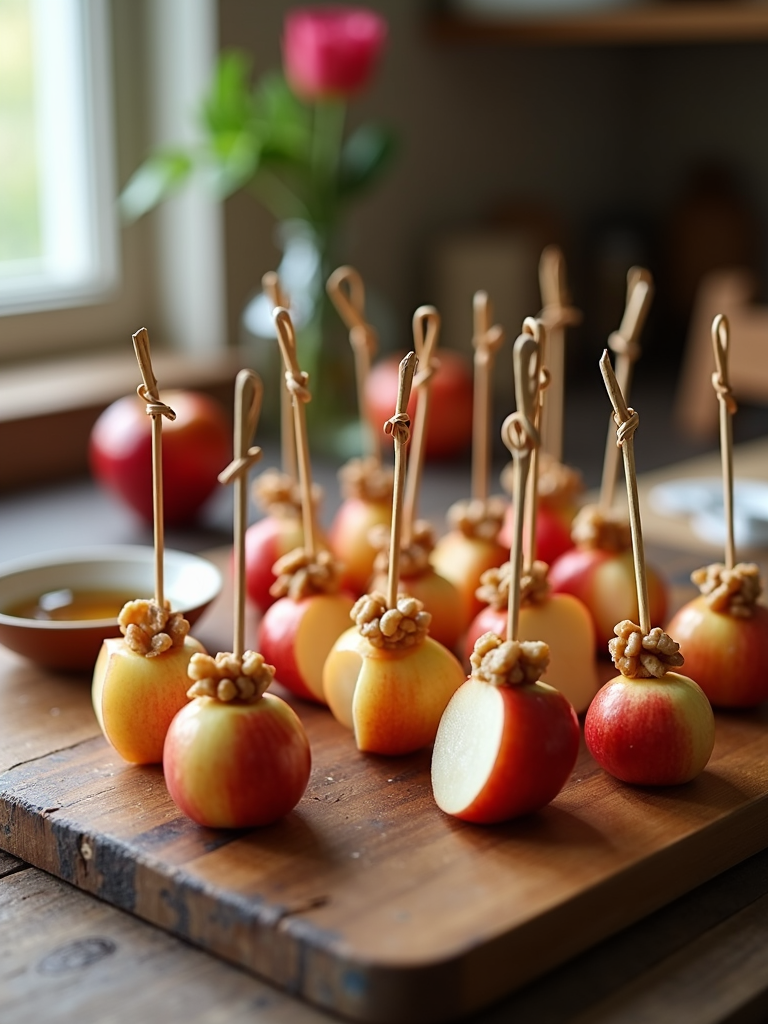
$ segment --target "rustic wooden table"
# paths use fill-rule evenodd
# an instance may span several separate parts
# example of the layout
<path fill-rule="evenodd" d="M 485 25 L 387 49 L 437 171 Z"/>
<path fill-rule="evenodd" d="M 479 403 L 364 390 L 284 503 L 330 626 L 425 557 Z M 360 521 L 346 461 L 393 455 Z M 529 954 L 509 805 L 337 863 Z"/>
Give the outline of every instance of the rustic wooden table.
<path fill-rule="evenodd" d="M 333 1018 L 240 970 L 8 854 L 0 853 L 0 1019 L 5 1024 L 30 1021 L 201 1021 L 319 1022 Z M 706 1024 L 768 1020 L 768 851 L 763 850 L 474 1016 L 474 1022 L 586 1022 Z M 23 690 L 3 691 L 0 686 L 0 773 L 41 756 L 34 735 L 24 733 L 26 697 Z M 674 582 L 677 601 L 686 595 L 686 571 L 709 558 L 689 537 L 678 548 L 677 525 L 646 515 L 649 544 Z M 72 737 L 73 722 L 81 722 L 83 741 L 93 736 L 93 723 L 81 717 L 81 699 L 61 690 L 45 704 L 52 732 Z M 31 506 L 7 501 L 0 510 L 3 557 L 26 542 Z M 58 508 L 68 511 L 59 533 L 76 545 L 84 528 L 75 524 L 83 509 L 97 509 L 102 499 L 84 484 L 82 491 L 64 493 Z M 712 472 L 711 461 L 664 471 L 660 478 Z M 746 463 L 759 469 L 767 448 L 747 451 Z M 133 540 L 128 523 L 117 516 L 115 524 L 121 540 Z M 439 503 L 453 496 L 446 476 Z M 44 495 L 48 515 L 58 506 Z M 204 535 L 194 541 L 199 546 L 211 538 Z"/>

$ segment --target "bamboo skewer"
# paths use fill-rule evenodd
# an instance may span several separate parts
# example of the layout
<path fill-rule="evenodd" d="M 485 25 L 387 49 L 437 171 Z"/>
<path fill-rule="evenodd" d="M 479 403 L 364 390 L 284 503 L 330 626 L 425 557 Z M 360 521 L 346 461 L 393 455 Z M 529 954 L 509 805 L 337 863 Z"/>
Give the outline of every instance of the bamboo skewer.
<path fill-rule="evenodd" d="M 732 416 L 738 409 L 731 391 L 728 368 L 728 361 L 730 344 L 728 319 L 720 313 L 713 320 L 711 331 L 715 360 L 716 370 L 712 375 L 712 383 L 718 398 L 721 456 L 726 533 L 725 556 L 725 570 L 732 570 L 736 562 L 734 528 Z"/>
<path fill-rule="evenodd" d="M 544 395 L 550 383 L 550 376 L 544 361 L 547 344 L 547 332 L 541 320 L 528 317 L 523 321 L 523 333 L 533 338 L 537 351 L 536 382 L 537 390 L 535 399 L 533 423 L 536 430 L 540 431 L 545 406 Z M 538 501 L 539 451 L 538 445 L 533 448 L 528 483 L 526 493 L 525 524 L 525 541 L 523 545 L 523 562 L 524 568 L 530 569 L 535 561 L 536 551 L 536 537 Z"/>
<path fill-rule="evenodd" d="M 653 279 L 649 271 L 638 267 L 631 267 L 627 276 L 627 296 L 625 309 L 619 329 L 609 336 L 608 346 L 616 355 L 615 374 L 619 389 L 628 402 L 634 366 L 641 354 L 639 339 L 654 293 Z M 619 461 L 619 451 L 615 441 L 613 420 L 611 416 L 608 431 L 601 483 L 599 507 L 606 512 L 613 506 Z"/>
<path fill-rule="evenodd" d="M 532 453 L 540 443 L 539 434 L 534 424 L 539 384 L 539 348 L 531 334 L 524 333 L 519 336 L 515 344 L 513 356 L 517 410 L 506 418 L 502 427 L 502 440 L 514 458 L 513 496 L 514 506 L 514 522 L 510 558 L 509 597 L 506 640 L 517 640 L 520 605 L 520 590 L 523 556 L 523 531 L 525 498 Z"/>
<path fill-rule="evenodd" d="M 172 421 L 176 418 L 175 412 L 167 405 L 160 400 L 156 379 L 152 367 L 148 331 L 142 327 L 132 337 L 135 352 L 143 383 L 137 389 L 137 394 L 146 402 L 146 413 L 152 417 L 152 476 L 155 565 L 155 602 L 161 610 L 165 607 L 164 596 L 164 516 L 162 462 L 162 418 L 165 417 Z"/>
<path fill-rule="evenodd" d="M 496 354 L 504 340 L 504 332 L 500 325 L 491 325 L 492 316 L 489 298 L 485 291 L 477 291 L 473 299 L 473 320 L 474 328 L 472 342 L 474 349 L 474 380 L 471 481 L 473 499 L 486 501 L 489 495 L 491 412 L 491 375 Z"/>
<path fill-rule="evenodd" d="M 387 607 L 392 610 L 396 605 L 399 582 L 399 572 L 403 511 L 403 502 L 406 468 L 405 450 L 410 434 L 407 407 L 410 396 L 414 374 L 418 365 L 418 360 L 414 352 L 409 352 L 399 365 L 399 383 L 395 415 L 384 424 L 384 431 L 393 436 L 394 446 L 394 481 L 387 590 Z"/>
<path fill-rule="evenodd" d="M 617 445 L 622 449 L 628 498 L 636 586 L 637 592 L 640 625 L 643 635 L 648 635 L 651 629 L 647 577 L 640 514 L 633 437 L 639 422 L 638 414 L 628 407 L 617 381 L 606 349 L 603 353 L 599 364 L 608 394 L 614 409 L 614 418 L 617 425 Z"/>
<path fill-rule="evenodd" d="M 414 312 L 413 321 L 414 349 L 418 360 L 420 369 L 413 382 L 418 394 L 416 410 L 412 432 L 403 513 L 403 543 L 406 547 L 411 543 L 413 527 L 415 523 L 424 462 L 425 446 L 431 387 L 431 377 L 435 368 L 433 356 L 437 344 L 440 327 L 440 316 L 433 306 L 421 306 Z"/>
<path fill-rule="evenodd" d="M 285 380 L 291 396 L 298 468 L 305 550 L 311 559 L 316 558 L 318 550 L 314 508 L 312 500 L 312 480 L 305 410 L 304 406 L 312 397 L 307 387 L 308 374 L 302 371 L 298 363 L 295 330 L 288 310 L 279 307 L 272 312 L 285 368 Z"/>
<path fill-rule="evenodd" d="M 367 381 L 372 361 L 376 353 L 378 341 L 376 331 L 365 319 L 365 288 L 361 275 L 352 266 L 341 266 L 330 275 L 326 285 L 327 293 L 348 330 L 354 357 L 359 416 L 363 435 L 367 440 L 367 454 L 375 460 L 377 465 L 381 465 L 381 450 L 379 434 L 372 429 L 366 401 Z"/>
<path fill-rule="evenodd" d="M 581 321 L 581 313 L 571 306 L 565 276 L 565 264 L 562 251 L 558 246 L 550 245 L 543 250 L 539 265 L 539 282 L 543 306 L 540 317 L 547 329 L 549 349 L 546 362 L 551 372 L 552 389 L 542 421 L 542 447 L 558 461 L 562 461 L 563 443 L 565 360 L 565 327 L 578 325 Z"/>
<path fill-rule="evenodd" d="M 223 484 L 234 482 L 234 516 L 233 531 L 235 563 L 234 594 L 233 654 L 237 658 L 242 658 L 245 648 L 245 604 L 246 598 L 245 575 L 245 533 L 247 525 L 247 476 L 250 469 L 263 455 L 260 447 L 248 447 L 256 429 L 261 408 L 263 393 L 263 385 L 259 376 L 252 369 L 242 369 L 236 379 L 235 396 L 233 461 L 219 476 L 219 482 Z"/>
<path fill-rule="evenodd" d="M 283 377 L 280 389 L 280 422 L 281 444 L 281 460 L 283 472 L 289 475 L 292 481 L 297 482 L 298 476 L 296 457 L 296 445 L 293 418 L 293 412 L 290 393 Z M 269 271 L 262 276 L 262 289 L 272 303 L 273 311 L 277 308 L 290 308 L 289 298 L 282 288 L 277 273 L 273 271 Z"/>

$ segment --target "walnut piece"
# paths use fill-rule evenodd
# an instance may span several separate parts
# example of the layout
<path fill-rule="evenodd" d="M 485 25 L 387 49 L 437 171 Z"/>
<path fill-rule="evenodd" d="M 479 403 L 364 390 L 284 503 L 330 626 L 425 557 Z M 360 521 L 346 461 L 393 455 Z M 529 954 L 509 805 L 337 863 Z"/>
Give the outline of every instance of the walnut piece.
<path fill-rule="evenodd" d="M 391 503 L 393 494 L 394 474 L 392 469 L 383 467 L 376 457 L 371 456 L 363 458 L 352 458 L 339 470 L 338 475 L 343 498 L 354 498 L 373 503 Z"/>
<path fill-rule="evenodd" d="M 252 495 L 255 503 L 262 512 L 280 518 L 299 518 L 301 514 L 301 497 L 299 485 L 290 475 L 272 467 L 264 472 L 253 482 Z M 322 499 L 322 489 L 313 483 L 311 492 L 313 505 L 317 507 Z"/>
<path fill-rule="evenodd" d="M 287 596 L 297 601 L 305 597 L 317 594 L 334 594 L 340 590 L 340 579 L 339 564 L 328 550 L 321 550 L 312 558 L 304 548 L 296 548 L 279 559 L 273 566 L 273 572 L 277 578 L 270 588 L 270 594 L 276 598 Z"/>
<path fill-rule="evenodd" d="M 597 505 L 586 505 L 579 511 L 574 519 L 571 532 L 572 539 L 579 548 L 601 550 L 619 553 L 631 548 L 631 531 L 627 515 L 617 509 L 602 509 Z"/>
<path fill-rule="evenodd" d="M 509 560 L 499 567 L 486 570 L 480 577 L 480 585 L 475 592 L 478 599 L 497 610 L 507 607 L 509 602 L 509 584 L 511 576 L 511 564 Z M 547 578 L 548 566 L 545 562 L 536 560 L 530 568 L 521 574 L 520 589 L 521 607 L 534 604 L 542 604 L 549 598 L 551 587 Z"/>
<path fill-rule="evenodd" d="M 470 657 L 471 677 L 498 686 L 535 683 L 546 670 L 549 663 L 549 647 L 544 641 L 517 641 L 503 640 L 493 632 L 486 632 L 475 643 L 473 652 Z"/>
<path fill-rule="evenodd" d="M 484 500 L 478 499 L 461 500 L 453 504 L 449 509 L 447 515 L 448 524 L 452 529 L 459 530 L 467 537 L 495 541 L 502 526 L 508 502 L 502 497 L 497 495 Z"/>
<path fill-rule="evenodd" d="M 707 599 L 707 603 L 712 610 L 720 612 L 727 612 L 735 617 L 744 618 L 752 617 L 756 603 L 762 591 L 762 585 L 758 566 L 753 563 L 739 563 L 729 570 L 721 563 L 714 563 L 696 570 L 691 575 L 692 582 L 698 586 L 701 592 Z"/>
<path fill-rule="evenodd" d="M 430 556 L 435 544 L 433 527 L 427 520 L 416 520 L 412 532 L 411 543 L 401 547 L 399 567 L 401 579 L 413 578 L 422 574 L 430 568 Z M 378 550 L 374 563 L 374 573 L 385 574 L 388 570 L 389 562 L 390 530 L 385 526 L 377 526 L 370 531 L 369 540 L 372 546 Z"/>
<path fill-rule="evenodd" d="M 680 667 L 685 663 L 678 644 L 659 627 L 655 627 L 644 637 L 641 628 L 629 620 L 623 620 L 614 627 L 615 638 L 609 641 L 609 650 L 615 666 L 624 676 L 632 678 L 661 678 L 668 670 Z"/>
<path fill-rule="evenodd" d="M 425 611 L 422 602 L 408 595 L 398 595 L 395 608 L 388 609 L 386 599 L 381 593 L 375 591 L 360 597 L 349 613 L 362 635 L 375 647 L 392 650 L 417 646 L 426 637 L 432 615 Z"/>
<path fill-rule="evenodd" d="M 154 600 L 139 599 L 125 603 L 118 616 L 118 624 L 128 646 L 133 652 L 149 657 L 157 656 L 174 647 L 182 646 L 191 626 L 180 612 L 171 613 L 169 601 L 162 609 Z"/>
<path fill-rule="evenodd" d="M 560 462 L 547 452 L 540 451 L 537 490 L 539 501 L 553 509 L 564 508 L 575 504 L 579 496 L 585 490 L 583 479 L 579 471 Z M 501 482 L 504 489 L 508 494 L 513 494 L 513 474 L 514 462 L 512 461 L 502 470 Z"/>
<path fill-rule="evenodd" d="M 205 696 L 225 702 L 238 701 L 249 702 L 261 697 L 275 677 L 275 668 L 267 664 L 261 654 L 248 650 L 239 658 L 228 652 L 220 652 L 214 657 L 207 654 L 197 653 L 192 656 L 188 668 L 188 676 L 194 683 L 187 692 L 187 696 L 191 698 Z"/>

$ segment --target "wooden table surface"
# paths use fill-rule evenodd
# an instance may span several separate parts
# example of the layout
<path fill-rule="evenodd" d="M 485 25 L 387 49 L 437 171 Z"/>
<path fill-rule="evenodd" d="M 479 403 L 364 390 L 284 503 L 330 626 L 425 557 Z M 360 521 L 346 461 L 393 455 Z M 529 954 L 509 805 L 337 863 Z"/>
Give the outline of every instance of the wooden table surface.
<path fill-rule="evenodd" d="M 231 966 L 6 854 L 0 854 L 0 1020 L 5 1024 L 31 1021 L 199 1021 L 318 1022 L 333 1019 Z M 480 1024 L 511 1022 L 582 1022 L 719 1024 L 768 1020 L 768 852 L 764 850 L 471 1019 Z M 677 600 L 684 599 L 686 571 L 703 561 L 701 544 L 666 548 L 676 528 L 647 513 L 647 537 L 675 583 Z M 33 739 L 14 732 L 11 715 L 0 728 L 1 770 L 37 757 Z M 669 469 L 661 477 L 707 474 L 718 466 L 711 461 Z M 48 709 L 53 729 L 71 713 L 64 689 Z M 749 452 L 749 464 L 758 467 L 767 447 Z M 25 694 L 16 694 L 21 718 Z"/>

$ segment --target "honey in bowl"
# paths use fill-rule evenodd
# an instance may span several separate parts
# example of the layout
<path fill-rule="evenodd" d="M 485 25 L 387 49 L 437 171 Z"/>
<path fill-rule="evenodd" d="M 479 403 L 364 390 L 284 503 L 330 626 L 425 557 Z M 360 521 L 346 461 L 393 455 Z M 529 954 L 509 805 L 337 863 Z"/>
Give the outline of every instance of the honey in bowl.
<path fill-rule="evenodd" d="M 116 619 L 123 606 L 129 601 L 134 600 L 136 595 L 120 591 L 79 589 L 73 590 L 65 588 L 47 592 L 35 598 L 26 599 L 3 609 L 6 615 L 21 618 L 48 621 L 76 621 Z"/>

